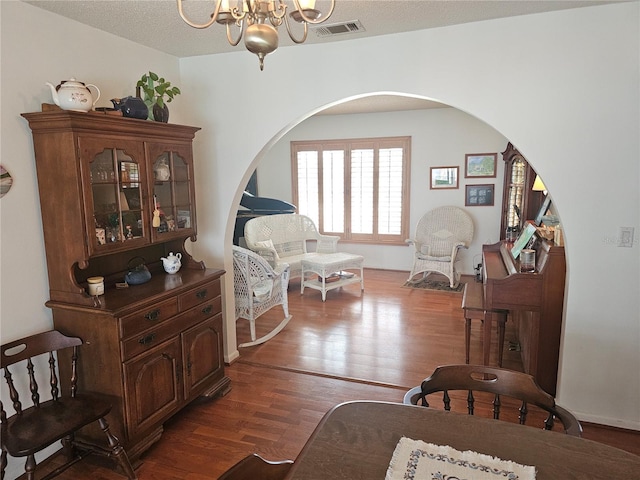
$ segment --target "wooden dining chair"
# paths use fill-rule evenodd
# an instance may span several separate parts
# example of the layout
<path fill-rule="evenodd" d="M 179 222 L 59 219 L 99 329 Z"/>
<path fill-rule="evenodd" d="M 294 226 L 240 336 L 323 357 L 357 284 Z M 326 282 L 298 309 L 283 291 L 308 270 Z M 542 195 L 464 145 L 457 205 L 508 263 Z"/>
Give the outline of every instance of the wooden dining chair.
<path fill-rule="evenodd" d="M 404 403 L 429 407 L 427 396 L 434 393 L 442 392 L 442 401 L 445 410 L 450 411 L 452 400 L 449 391 L 466 391 L 466 406 L 468 414 L 473 415 L 476 408 L 477 395 L 473 392 L 487 392 L 494 395 L 491 400 L 491 408 L 494 419 L 500 419 L 501 406 L 507 406 L 504 397 L 518 400 L 518 420 L 520 424 L 526 424 L 529 409 L 528 405 L 534 405 L 546 412 L 544 423 L 544 430 L 552 430 L 555 419 L 561 420 L 565 433 L 575 436 L 581 436 L 582 428 L 578 420 L 572 413 L 556 404 L 552 396 L 540 388 L 532 376 L 521 372 L 494 367 L 478 365 L 465 365 L 441 365 L 418 386 L 410 390 L 405 394 Z"/>
<path fill-rule="evenodd" d="M 1 471 L 4 478 L 7 461 L 7 454 L 13 457 L 26 457 L 25 470 L 27 480 L 34 480 L 36 468 L 35 454 L 61 439 L 65 463 L 48 474 L 46 479 L 56 476 L 90 453 L 97 453 L 114 458 L 129 479 L 135 480 L 136 476 L 125 451 L 116 437 L 110 432 L 106 417 L 112 407 L 108 399 L 101 395 L 80 393 L 77 378 L 79 348 L 83 343 L 80 338 L 66 336 L 56 330 L 52 330 L 1 345 L 0 366 L 3 370 L 15 414 L 9 417 L 0 401 L 1 441 Z M 106 437 L 108 447 L 94 445 L 76 440 L 74 432 L 94 422 L 98 422 Z M 69 391 L 65 393 L 61 392 L 55 360 L 69 357 L 55 353 L 65 349 L 71 349 Z M 41 402 L 37 380 L 48 377 L 51 399 Z M 27 408 L 22 407 L 26 400 L 20 398 L 19 391 L 22 385 L 28 386 L 32 405 Z M 48 362 L 47 373 L 43 376 L 36 375 L 36 366 L 44 365 Z M 25 375 L 17 375 L 20 365 L 25 367 Z"/>
<path fill-rule="evenodd" d="M 292 466 L 293 461 L 289 460 L 274 462 L 266 460 L 257 454 L 252 454 L 242 459 L 219 477 L 219 480 L 280 480 L 284 478 Z"/>

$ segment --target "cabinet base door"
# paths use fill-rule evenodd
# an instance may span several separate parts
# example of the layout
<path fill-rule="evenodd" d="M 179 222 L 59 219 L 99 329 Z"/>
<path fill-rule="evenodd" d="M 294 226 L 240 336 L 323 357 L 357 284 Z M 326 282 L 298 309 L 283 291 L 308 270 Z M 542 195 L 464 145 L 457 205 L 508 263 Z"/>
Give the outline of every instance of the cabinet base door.
<path fill-rule="evenodd" d="M 147 429 L 154 428 L 178 409 L 181 403 L 180 381 L 181 363 L 180 337 L 175 337 L 126 364 L 124 369 L 125 377 L 125 391 L 129 430 L 130 437 L 135 437 L 138 433 Z"/>
<path fill-rule="evenodd" d="M 186 399 L 190 400 L 210 389 L 215 382 L 223 377 L 224 367 L 222 359 L 222 316 L 219 314 L 183 333 L 183 350 L 185 370 L 184 393 Z"/>

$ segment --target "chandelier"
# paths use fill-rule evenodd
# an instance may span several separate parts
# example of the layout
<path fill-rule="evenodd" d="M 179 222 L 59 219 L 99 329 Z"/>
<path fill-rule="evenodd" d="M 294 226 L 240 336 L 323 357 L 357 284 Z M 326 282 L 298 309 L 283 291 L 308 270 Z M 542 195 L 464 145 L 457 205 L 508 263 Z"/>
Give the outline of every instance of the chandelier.
<path fill-rule="evenodd" d="M 292 0 L 294 10 L 288 15 L 295 21 L 304 25 L 303 36 L 297 39 L 290 27 L 289 19 L 286 13 L 288 7 L 284 0 L 212 0 L 216 6 L 210 16 L 210 20 L 202 24 L 198 24 L 191 21 L 186 17 L 183 8 L 183 0 L 177 0 L 178 10 L 181 17 L 191 27 L 202 29 L 209 27 L 215 22 L 222 25 L 226 25 L 227 39 L 232 46 L 236 46 L 244 36 L 246 49 L 258 56 L 261 70 L 263 70 L 265 56 L 277 49 L 279 40 L 277 28 L 284 23 L 291 40 L 298 44 L 306 41 L 308 30 L 308 24 L 320 24 L 329 18 L 333 12 L 336 0 L 331 0 L 331 5 L 328 14 L 323 16 L 321 12 L 315 9 L 316 0 Z M 232 27 L 235 23 L 238 32 L 234 39 Z"/>

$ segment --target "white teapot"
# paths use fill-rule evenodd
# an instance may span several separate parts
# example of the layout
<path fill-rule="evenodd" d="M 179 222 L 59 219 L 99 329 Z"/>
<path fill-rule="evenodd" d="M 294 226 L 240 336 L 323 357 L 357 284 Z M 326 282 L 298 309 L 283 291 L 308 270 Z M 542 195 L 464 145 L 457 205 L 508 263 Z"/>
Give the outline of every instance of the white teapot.
<path fill-rule="evenodd" d="M 182 255 L 178 252 L 175 256 L 172 251 L 167 257 L 160 257 L 163 263 L 163 267 L 166 272 L 170 274 L 177 273 L 181 267 L 181 259 Z"/>
<path fill-rule="evenodd" d="M 100 96 L 100 91 L 97 86 L 91 84 L 85 85 L 85 83 L 77 81 L 74 77 L 67 81 L 63 81 L 55 87 L 50 83 L 45 83 L 51 90 L 54 103 L 62 109 L 66 110 L 82 112 L 87 112 L 93 109 Z M 91 91 L 88 87 L 93 87 L 98 94 L 94 97 Z"/>

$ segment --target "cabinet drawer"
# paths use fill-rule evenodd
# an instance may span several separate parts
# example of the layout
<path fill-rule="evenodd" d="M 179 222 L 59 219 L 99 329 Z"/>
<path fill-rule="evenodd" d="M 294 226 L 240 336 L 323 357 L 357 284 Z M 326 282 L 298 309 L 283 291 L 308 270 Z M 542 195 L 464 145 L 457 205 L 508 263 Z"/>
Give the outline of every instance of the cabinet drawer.
<path fill-rule="evenodd" d="M 221 294 L 221 289 L 220 280 L 219 279 L 192 290 L 179 296 L 178 299 L 178 303 L 180 311 L 184 311 L 190 308 L 220 296 Z"/>
<path fill-rule="evenodd" d="M 142 332 L 122 342 L 122 349 L 123 361 L 130 359 L 137 355 L 146 351 L 189 328 L 220 312 L 221 308 L 221 297 L 216 297 L 215 299 L 195 307 L 188 311 L 160 324 L 156 327 Z"/>
<path fill-rule="evenodd" d="M 121 323 L 121 337 L 124 339 L 164 322 L 178 313 L 178 306 L 177 299 L 174 297 L 153 306 L 150 306 L 136 313 L 122 318 Z"/>

